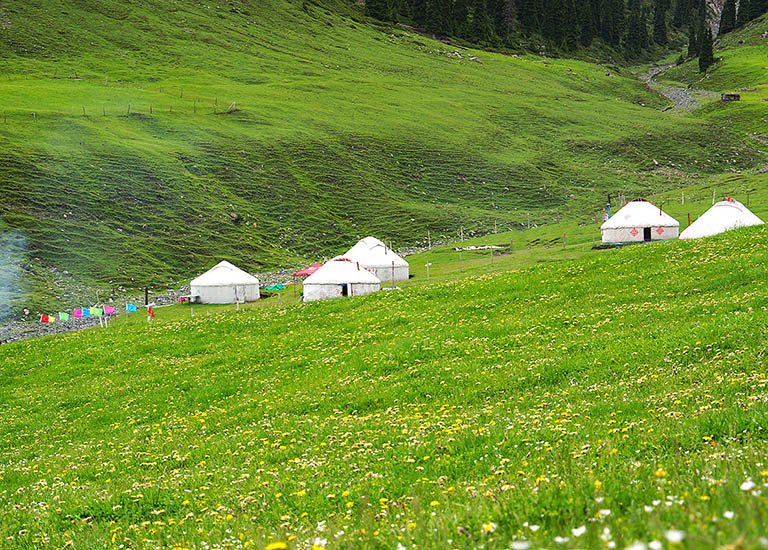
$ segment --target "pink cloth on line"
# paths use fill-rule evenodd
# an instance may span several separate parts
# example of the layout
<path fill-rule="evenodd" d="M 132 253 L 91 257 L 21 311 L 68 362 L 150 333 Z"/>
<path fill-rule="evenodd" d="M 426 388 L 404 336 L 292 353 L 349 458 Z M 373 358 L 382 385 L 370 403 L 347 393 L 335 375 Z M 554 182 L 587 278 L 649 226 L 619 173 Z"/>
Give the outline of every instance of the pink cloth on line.
<path fill-rule="evenodd" d="M 74 317 L 77 318 L 82 318 L 82 310 L 77 308 L 75 308 L 73 312 Z"/>
<path fill-rule="evenodd" d="M 115 312 L 115 308 L 110 306 L 106 306 L 105 304 L 104 309 L 104 313 L 107 314 L 114 314 Z"/>

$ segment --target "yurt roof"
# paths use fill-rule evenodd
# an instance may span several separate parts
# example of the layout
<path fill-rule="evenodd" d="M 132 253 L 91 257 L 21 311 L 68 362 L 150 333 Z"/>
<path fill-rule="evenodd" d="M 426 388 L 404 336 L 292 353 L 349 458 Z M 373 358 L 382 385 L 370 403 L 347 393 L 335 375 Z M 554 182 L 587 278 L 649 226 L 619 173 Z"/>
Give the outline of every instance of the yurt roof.
<path fill-rule="evenodd" d="M 679 227 L 679 222 L 645 199 L 639 198 L 631 201 L 626 204 L 601 226 L 601 230 L 656 226 L 665 227 Z"/>
<path fill-rule="evenodd" d="M 313 274 L 303 281 L 305 285 L 320 284 L 368 283 L 369 284 L 380 283 L 379 278 L 358 264 L 359 263 L 343 257 L 336 257 L 326 263 Z"/>
<path fill-rule="evenodd" d="M 408 262 L 394 252 L 381 241 L 373 237 L 367 237 L 361 240 L 344 254 L 344 257 L 360 262 L 367 266 L 391 266 L 393 261 L 395 266 L 407 266 Z"/>
<path fill-rule="evenodd" d="M 223 261 L 218 264 L 203 274 L 191 281 L 190 286 L 219 286 L 242 285 L 258 284 L 259 282 L 257 278 L 240 269 L 227 261 Z"/>
<path fill-rule="evenodd" d="M 685 239 L 699 238 L 714 235 L 737 228 L 763 224 L 764 222 L 741 203 L 731 198 L 726 198 L 725 200 L 718 202 L 681 233 L 680 238 Z"/>

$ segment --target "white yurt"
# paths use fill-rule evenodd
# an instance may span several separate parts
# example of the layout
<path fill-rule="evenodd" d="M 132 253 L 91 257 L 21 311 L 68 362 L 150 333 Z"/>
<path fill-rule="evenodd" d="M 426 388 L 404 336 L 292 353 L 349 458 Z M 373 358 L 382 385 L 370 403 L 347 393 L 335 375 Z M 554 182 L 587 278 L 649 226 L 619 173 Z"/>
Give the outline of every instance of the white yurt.
<path fill-rule="evenodd" d="M 222 304 L 252 302 L 260 298 L 259 280 L 256 278 L 226 261 L 223 261 L 190 282 L 191 301 L 199 303 L 208 304 Z"/>
<path fill-rule="evenodd" d="M 673 239 L 677 238 L 679 234 L 679 222 L 645 199 L 639 198 L 631 201 L 626 204 L 608 220 L 601 225 L 602 243 L 626 243 Z"/>
<path fill-rule="evenodd" d="M 346 258 L 339 256 L 327 262 L 314 273 L 305 279 L 303 285 L 304 301 L 313 301 L 328 298 L 333 298 L 345 296 L 360 296 L 379 291 L 381 287 L 381 281 L 372 273 L 365 269 L 361 265 Z"/>
<path fill-rule="evenodd" d="M 763 224 L 764 222 L 741 203 L 731 198 L 726 198 L 714 205 L 680 234 L 680 239 L 694 239 L 714 235 L 737 228 Z"/>
<path fill-rule="evenodd" d="M 409 263 L 394 252 L 381 241 L 373 237 L 365 237 L 345 253 L 344 257 L 359 263 L 363 267 L 377 276 L 381 282 L 386 282 L 409 279 Z"/>

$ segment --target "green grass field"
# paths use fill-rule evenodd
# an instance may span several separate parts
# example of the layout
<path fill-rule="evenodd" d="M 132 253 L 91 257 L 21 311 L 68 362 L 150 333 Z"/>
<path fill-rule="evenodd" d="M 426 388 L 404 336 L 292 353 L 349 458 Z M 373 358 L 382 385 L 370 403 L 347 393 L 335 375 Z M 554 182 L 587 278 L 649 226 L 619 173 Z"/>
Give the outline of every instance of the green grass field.
<path fill-rule="evenodd" d="M 3 5 L 0 146 L 0 234 L 23 234 L 26 257 L 72 273 L 77 281 L 102 288 L 143 286 L 189 278 L 225 258 L 253 272 L 313 260 L 369 234 L 393 240 L 397 246 L 425 241 L 427 234 L 456 237 L 458 230 L 489 232 L 496 222 L 502 229 L 519 228 L 530 216 L 535 224 L 588 222 L 602 206 L 608 192 L 661 192 L 730 170 L 759 166 L 763 143 L 721 126 L 722 120 L 659 113 L 664 102 L 616 68 L 576 61 L 508 56 L 450 46 L 403 28 L 376 27 L 348 5 L 274 0 L 262 3 L 180 1 L 172 5 L 148 0 L 128 5 L 114 0 L 60 6 L 41 0 Z M 74 304 L 49 282 L 22 273 L 21 282 L 5 293 L 5 314 L 16 317 L 24 305 L 43 312 Z"/>
<path fill-rule="evenodd" d="M 153 549 L 263 548 L 269 550 L 480 548 L 756 549 L 766 547 L 768 517 L 767 282 L 768 229 L 758 226 L 699 241 L 672 241 L 593 251 L 606 195 L 646 196 L 686 226 L 722 196 L 732 196 L 768 220 L 768 177 L 764 164 L 765 86 L 760 82 L 736 104 L 713 103 L 689 115 L 658 112 L 663 104 L 636 81 L 591 63 L 460 50 L 404 30 L 373 26 L 345 4 L 147 2 L 58 5 L 38 0 L 0 7 L 2 68 L 0 106 L 6 121 L 0 127 L 0 261 L 0 301 L 0 315 L 30 303 L 50 314 L 106 287 L 175 281 L 226 257 L 251 270 L 297 264 L 344 251 L 357 237 L 372 234 L 403 244 L 456 237 L 459 227 L 474 238 L 409 256 L 413 278 L 372 296 L 299 304 L 300 286 L 247 306 L 161 307 L 150 324 L 143 314 L 118 316 L 109 327 L 0 345 L 0 548 Z M 733 36 L 714 75 L 739 72 L 739 58 L 761 40 L 761 21 Z M 511 245 L 502 253 L 452 250 L 474 244 Z M 738 78 L 752 79 L 752 61 Z"/>
<path fill-rule="evenodd" d="M 412 548 L 505 548 L 528 540 L 534 547 L 595 547 L 659 541 L 664 548 L 759 547 L 768 515 L 763 484 L 767 482 L 766 455 L 765 291 L 766 229 L 752 228 L 705 240 L 641 245 L 518 269 L 478 266 L 434 284 L 331 302 L 223 311 L 199 309 L 191 319 L 185 306 L 164 309 L 150 326 L 140 316 L 123 325 L 0 346 L 0 533 L 4 548 L 60 547 L 91 548 L 260 548 L 271 542 L 286 542 L 289 548 Z M 681 544 L 670 542 L 679 533 L 686 535 Z"/>

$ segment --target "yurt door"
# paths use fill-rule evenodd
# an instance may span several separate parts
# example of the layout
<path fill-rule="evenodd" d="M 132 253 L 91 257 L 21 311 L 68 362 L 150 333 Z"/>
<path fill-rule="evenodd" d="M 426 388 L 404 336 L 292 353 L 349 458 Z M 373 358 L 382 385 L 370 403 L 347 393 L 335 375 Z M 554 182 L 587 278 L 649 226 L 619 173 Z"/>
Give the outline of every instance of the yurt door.
<path fill-rule="evenodd" d="M 643 233 L 644 241 L 647 242 L 652 240 L 651 235 L 651 227 L 647 227 L 643 229 Z"/>

